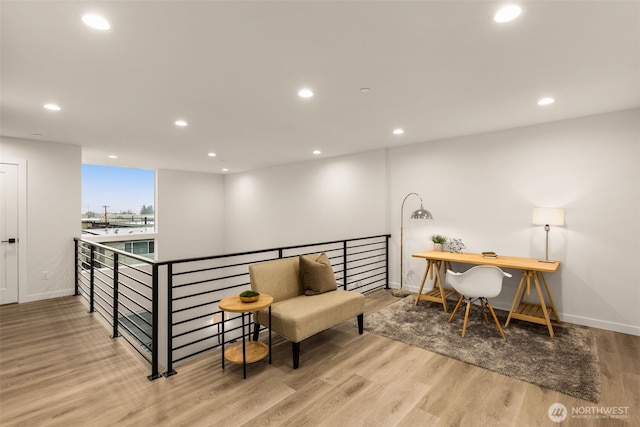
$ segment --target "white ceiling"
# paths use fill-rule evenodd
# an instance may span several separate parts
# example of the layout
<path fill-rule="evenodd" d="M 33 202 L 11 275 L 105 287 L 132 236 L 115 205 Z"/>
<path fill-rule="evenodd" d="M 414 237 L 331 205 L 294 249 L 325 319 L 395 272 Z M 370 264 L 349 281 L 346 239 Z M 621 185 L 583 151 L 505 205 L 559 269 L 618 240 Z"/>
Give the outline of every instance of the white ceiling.
<path fill-rule="evenodd" d="M 5 136 L 82 145 L 83 162 L 150 168 L 165 168 L 219 173 L 224 166 L 230 173 L 313 159 L 312 150 L 319 149 L 327 157 L 588 115 L 640 106 L 640 1 L 537 1 L 523 3 L 525 11 L 515 22 L 497 25 L 491 17 L 501 3 L 480 1 L 226 1 L 1 1 L 1 133 Z M 80 20 L 85 12 L 100 12 L 113 24 L 107 33 L 88 28 Z M 316 95 L 310 99 L 298 98 L 297 91 L 304 86 L 313 89 Z M 543 108 L 535 104 L 542 96 L 553 96 L 557 103 Z M 59 104 L 63 109 L 57 113 L 41 108 L 47 101 Z M 173 124 L 180 117 L 190 124 L 182 129 Z M 406 130 L 403 136 L 391 134 L 397 126 Z M 364 87 L 372 89 L 366 95 L 359 91 Z"/>

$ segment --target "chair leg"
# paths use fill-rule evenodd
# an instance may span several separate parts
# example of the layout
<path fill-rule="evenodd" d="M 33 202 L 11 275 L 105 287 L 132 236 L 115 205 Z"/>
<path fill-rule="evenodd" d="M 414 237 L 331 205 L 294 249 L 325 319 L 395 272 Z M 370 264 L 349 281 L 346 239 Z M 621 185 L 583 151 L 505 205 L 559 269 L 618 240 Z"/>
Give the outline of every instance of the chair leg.
<path fill-rule="evenodd" d="M 293 365 L 293 369 L 298 369 L 299 363 L 300 347 L 300 343 L 292 342 L 292 349 Z"/>
<path fill-rule="evenodd" d="M 463 325 L 462 333 L 461 336 L 463 337 L 465 336 L 468 319 L 469 314 L 471 305 L 471 301 L 470 299 L 467 303 Z"/>
<path fill-rule="evenodd" d="M 484 318 L 484 322 L 487 323 L 488 323 L 488 318 L 486 312 L 486 305 L 484 304 L 488 304 L 488 300 L 487 300 L 484 298 L 480 298 L 481 307 L 482 309 L 482 313 Z"/>
<path fill-rule="evenodd" d="M 463 301 L 463 297 L 461 296 L 458 301 L 455 307 L 452 312 L 451 316 L 450 316 L 448 321 L 450 324 L 453 320 L 460 306 Z"/>
<path fill-rule="evenodd" d="M 362 313 L 357 316 L 359 334 L 362 335 L 363 333 L 364 321 L 364 317 L 363 313 Z"/>
<path fill-rule="evenodd" d="M 487 302 L 487 306 L 488 306 L 493 318 L 500 333 L 503 339 L 506 339 L 504 332 L 501 326 L 493 309 L 488 300 Z"/>

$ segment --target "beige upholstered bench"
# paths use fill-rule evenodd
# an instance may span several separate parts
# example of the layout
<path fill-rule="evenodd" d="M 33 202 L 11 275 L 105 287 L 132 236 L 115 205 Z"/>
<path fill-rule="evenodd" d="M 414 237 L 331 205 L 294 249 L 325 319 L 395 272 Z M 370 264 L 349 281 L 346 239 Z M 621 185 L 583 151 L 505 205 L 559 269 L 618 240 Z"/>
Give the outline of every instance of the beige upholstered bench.
<path fill-rule="evenodd" d="M 292 342 L 293 369 L 297 369 L 299 365 L 300 342 L 309 337 L 339 324 L 353 317 L 357 317 L 359 333 L 363 334 L 364 295 L 354 291 L 338 290 L 331 265 L 325 254 L 317 254 L 275 260 L 249 265 L 250 280 L 252 290 L 273 296 L 273 303 L 271 307 L 271 330 Z M 253 337 L 257 339 L 259 325 L 268 326 L 268 311 L 265 309 L 254 314 L 255 327 Z"/>

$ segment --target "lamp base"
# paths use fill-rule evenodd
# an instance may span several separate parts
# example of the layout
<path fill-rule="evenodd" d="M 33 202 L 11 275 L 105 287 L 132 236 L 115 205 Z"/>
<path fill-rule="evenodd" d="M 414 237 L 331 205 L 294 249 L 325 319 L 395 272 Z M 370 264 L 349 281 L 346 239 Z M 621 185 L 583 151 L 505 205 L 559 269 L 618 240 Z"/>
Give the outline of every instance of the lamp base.
<path fill-rule="evenodd" d="M 402 289 L 393 289 L 391 293 L 394 297 L 404 298 L 410 295 L 410 293 Z"/>
<path fill-rule="evenodd" d="M 554 263 L 557 261 L 553 260 L 538 260 L 539 262 L 548 263 Z"/>

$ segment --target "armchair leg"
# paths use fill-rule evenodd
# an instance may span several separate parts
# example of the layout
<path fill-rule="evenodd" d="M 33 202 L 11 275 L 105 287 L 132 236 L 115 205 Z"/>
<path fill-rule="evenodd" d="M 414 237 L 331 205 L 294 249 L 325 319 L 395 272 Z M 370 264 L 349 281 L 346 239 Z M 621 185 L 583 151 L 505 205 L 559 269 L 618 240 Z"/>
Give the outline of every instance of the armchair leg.
<path fill-rule="evenodd" d="M 363 335 L 364 317 L 363 312 L 357 316 L 359 334 Z"/>
<path fill-rule="evenodd" d="M 293 369 L 298 369 L 299 363 L 300 347 L 300 343 L 292 342 L 292 351 L 293 365 Z"/>

